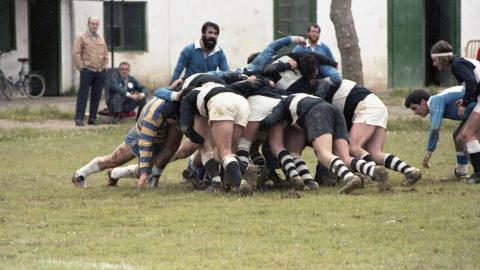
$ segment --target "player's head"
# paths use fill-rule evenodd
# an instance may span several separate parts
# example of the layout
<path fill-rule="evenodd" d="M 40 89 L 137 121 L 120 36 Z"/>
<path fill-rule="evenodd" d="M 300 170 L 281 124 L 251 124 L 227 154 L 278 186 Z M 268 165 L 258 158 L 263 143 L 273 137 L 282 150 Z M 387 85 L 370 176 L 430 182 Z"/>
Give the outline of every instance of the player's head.
<path fill-rule="evenodd" d="M 307 78 L 308 79 L 313 79 L 317 76 L 318 72 L 317 62 L 314 56 L 310 54 L 305 54 L 301 56 L 300 55 L 298 62 L 298 68 L 303 77 Z"/>
<path fill-rule="evenodd" d="M 406 97 L 405 102 L 405 107 L 411 109 L 414 113 L 415 114 L 423 117 L 427 116 L 429 112 L 428 101 L 430 97 L 430 93 L 422 89 L 417 89 L 413 91 Z"/>

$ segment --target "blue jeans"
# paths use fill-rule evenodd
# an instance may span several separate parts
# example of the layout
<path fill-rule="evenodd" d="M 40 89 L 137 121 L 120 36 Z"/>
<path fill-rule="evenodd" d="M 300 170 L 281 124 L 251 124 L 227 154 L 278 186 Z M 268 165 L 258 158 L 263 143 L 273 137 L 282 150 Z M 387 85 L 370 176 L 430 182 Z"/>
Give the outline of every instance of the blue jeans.
<path fill-rule="evenodd" d="M 95 121 L 104 85 L 106 76 L 106 72 L 105 70 L 98 72 L 93 71 L 86 69 L 82 69 L 80 72 L 80 86 L 79 91 L 77 96 L 76 109 L 75 119 L 83 121 L 84 117 L 90 88 L 91 88 L 90 99 L 90 108 L 89 121 Z"/>
<path fill-rule="evenodd" d="M 134 110 L 134 109 L 138 107 L 138 114 L 136 115 L 139 115 L 141 110 L 142 110 L 146 103 L 146 98 L 143 99 L 139 101 L 136 101 L 127 97 L 122 95 L 123 94 L 116 93 L 110 97 L 107 103 L 109 111 L 113 113 L 130 112 Z"/>
<path fill-rule="evenodd" d="M 253 61 L 245 67 L 245 71 L 252 72 L 263 71 L 266 65 L 277 53 L 282 47 L 290 45 L 292 41 L 291 36 L 287 36 L 276 40 L 270 43 L 263 51 L 259 53 Z M 209 71 L 208 74 L 213 75 L 220 77 L 226 73 L 223 71 Z M 241 73 L 242 71 L 240 68 L 233 72 Z"/>
<path fill-rule="evenodd" d="M 172 101 L 173 101 L 171 97 L 172 92 L 173 92 L 170 88 L 166 87 L 159 87 L 161 88 L 157 88 L 154 92 L 154 96 L 163 100 Z M 208 72 L 209 74 L 214 71 L 210 71 L 212 72 Z M 224 71 L 220 71 L 218 72 L 222 72 Z M 214 75 L 216 74 L 211 74 Z M 220 74 L 219 76 L 221 76 Z"/>
<path fill-rule="evenodd" d="M 327 65 L 319 65 L 318 68 L 318 78 L 322 78 L 329 77 L 331 81 L 334 85 L 339 86 L 342 82 L 342 78 L 338 71 L 335 67 Z"/>
<path fill-rule="evenodd" d="M 259 71 L 263 71 L 267 63 L 271 60 L 273 56 L 275 56 L 282 47 L 287 46 L 291 44 L 292 40 L 291 36 L 287 36 L 282 38 L 281 38 L 274 41 L 269 44 L 251 63 L 247 65 L 246 70 L 252 72 Z"/>

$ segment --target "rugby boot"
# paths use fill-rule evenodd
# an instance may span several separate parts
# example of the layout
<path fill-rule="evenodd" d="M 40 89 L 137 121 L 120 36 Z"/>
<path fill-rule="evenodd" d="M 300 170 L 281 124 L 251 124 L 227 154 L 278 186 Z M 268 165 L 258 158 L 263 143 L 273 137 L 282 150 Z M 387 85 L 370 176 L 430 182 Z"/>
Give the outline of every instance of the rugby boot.
<path fill-rule="evenodd" d="M 148 180 L 148 184 L 149 188 L 156 188 L 158 187 L 160 175 L 156 174 L 153 174 L 153 173 L 149 176 Z"/>
<path fill-rule="evenodd" d="M 304 185 L 310 190 L 315 190 L 319 188 L 319 184 L 313 180 L 311 179 L 306 179 L 308 180 L 304 180 Z"/>
<path fill-rule="evenodd" d="M 464 183 L 467 184 L 480 184 L 480 173 L 476 172 L 477 173 L 474 173 L 469 177 L 464 180 Z"/>
<path fill-rule="evenodd" d="M 414 169 L 408 173 L 405 174 L 405 177 L 402 184 L 404 186 L 409 186 L 414 185 L 417 181 L 421 179 L 422 175 L 420 170 L 412 167 Z"/>
<path fill-rule="evenodd" d="M 359 176 L 355 175 L 353 175 L 344 180 L 345 184 L 338 192 L 338 193 L 342 193 L 347 194 L 354 190 L 361 187 L 361 180 Z"/>
<path fill-rule="evenodd" d="M 250 185 L 245 179 L 242 179 L 239 187 L 237 188 L 238 190 L 239 195 L 243 197 L 250 196 L 252 196 L 254 192 L 253 188 Z"/>
<path fill-rule="evenodd" d="M 378 182 L 379 191 L 381 192 L 385 192 L 391 190 L 391 187 L 389 183 L 388 184 L 389 176 L 388 171 L 385 167 L 377 165 L 374 170 L 373 177 L 372 177 L 375 182 Z"/>
<path fill-rule="evenodd" d="M 86 182 L 84 176 L 78 175 L 77 177 L 75 173 L 74 173 L 71 179 L 72 182 L 76 187 L 81 188 L 86 188 Z"/>
<path fill-rule="evenodd" d="M 107 175 L 107 186 L 110 187 L 116 187 L 118 182 L 118 179 L 114 178 L 112 178 L 111 174 L 113 169 L 111 167 L 109 170 L 108 168 Z"/>

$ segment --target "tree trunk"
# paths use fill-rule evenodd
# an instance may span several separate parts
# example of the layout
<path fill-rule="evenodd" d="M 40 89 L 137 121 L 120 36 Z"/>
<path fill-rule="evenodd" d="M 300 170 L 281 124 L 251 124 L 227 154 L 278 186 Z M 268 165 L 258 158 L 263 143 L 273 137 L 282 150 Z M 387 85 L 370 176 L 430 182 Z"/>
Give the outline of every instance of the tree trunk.
<path fill-rule="evenodd" d="M 363 76 L 362 63 L 355 26 L 351 10 L 351 0 L 331 0 L 330 18 L 334 24 L 338 46 L 341 54 L 342 74 L 343 78 L 354 81 L 363 86 Z"/>

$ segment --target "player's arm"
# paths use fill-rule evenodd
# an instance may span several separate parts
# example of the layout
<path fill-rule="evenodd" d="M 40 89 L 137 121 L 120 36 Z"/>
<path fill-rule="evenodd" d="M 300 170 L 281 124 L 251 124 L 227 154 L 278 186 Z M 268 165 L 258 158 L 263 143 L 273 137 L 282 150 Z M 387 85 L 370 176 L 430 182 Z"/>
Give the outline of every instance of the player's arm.
<path fill-rule="evenodd" d="M 160 87 L 162 88 L 157 88 L 154 92 L 155 97 L 165 100 L 170 101 L 178 101 L 178 94 L 179 92 L 172 91 L 170 88 L 164 87 Z"/>
<path fill-rule="evenodd" d="M 183 134 L 189 138 L 193 142 L 199 144 L 203 144 L 204 138 L 200 134 L 195 131 L 194 127 L 194 123 L 195 115 L 199 112 L 196 108 L 196 102 L 197 94 L 193 90 L 183 98 L 181 102 L 180 111 L 180 123 L 181 129 Z"/>
<path fill-rule="evenodd" d="M 260 122 L 259 130 L 265 130 L 278 123 L 284 120 L 288 109 L 288 106 L 285 99 L 284 99 L 276 105 L 270 114 Z"/>
<path fill-rule="evenodd" d="M 431 158 L 432 154 L 435 150 L 439 139 L 439 134 L 444 112 L 445 106 L 445 101 L 444 96 L 435 96 L 430 99 L 429 109 L 430 111 L 430 126 L 429 130 L 427 146 L 425 155 L 422 164 L 425 168 L 429 168 L 429 162 Z"/>

